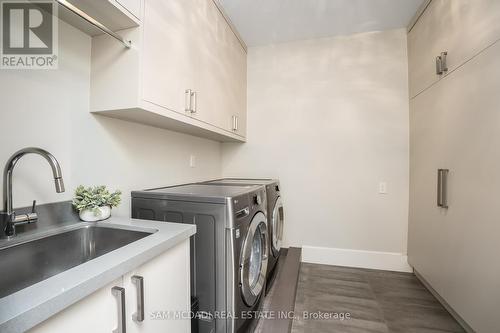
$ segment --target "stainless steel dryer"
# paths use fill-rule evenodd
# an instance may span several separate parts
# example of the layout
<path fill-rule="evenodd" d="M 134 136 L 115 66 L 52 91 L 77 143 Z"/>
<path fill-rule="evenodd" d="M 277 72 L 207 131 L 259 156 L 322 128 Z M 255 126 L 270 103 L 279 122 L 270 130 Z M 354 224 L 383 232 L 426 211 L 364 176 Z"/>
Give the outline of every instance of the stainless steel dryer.
<path fill-rule="evenodd" d="M 225 333 L 246 332 L 251 322 L 247 311 L 254 311 L 259 308 L 265 287 L 268 264 L 268 232 L 266 215 L 267 203 L 265 186 L 213 186 L 190 184 L 179 186 L 132 192 L 132 217 L 137 218 L 181 223 L 196 224 L 197 232 L 191 240 L 191 294 L 199 299 L 198 307 L 202 317 L 197 324 L 200 333 Z"/>
<path fill-rule="evenodd" d="M 282 202 L 280 192 L 280 184 L 278 179 L 256 179 L 234 178 L 226 178 L 205 182 L 202 184 L 215 185 L 220 185 L 225 186 L 229 185 L 236 186 L 261 185 L 266 187 L 268 214 L 267 212 L 268 219 L 270 247 L 270 251 L 269 266 L 267 279 L 269 283 L 273 276 L 274 270 L 280 255 L 281 246 L 283 237 L 284 219 L 283 203 Z"/>

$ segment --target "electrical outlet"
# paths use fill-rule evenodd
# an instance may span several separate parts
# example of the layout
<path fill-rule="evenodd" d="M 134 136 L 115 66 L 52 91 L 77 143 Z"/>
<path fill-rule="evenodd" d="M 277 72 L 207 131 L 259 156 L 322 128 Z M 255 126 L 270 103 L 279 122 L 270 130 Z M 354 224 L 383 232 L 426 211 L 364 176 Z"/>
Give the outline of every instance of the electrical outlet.
<path fill-rule="evenodd" d="M 387 183 L 385 182 L 380 182 L 379 185 L 379 194 L 387 194 Z"/>
<path fill-rule="evenodd" d="M 196 167 L 196 156 L 194 155 L 190 155 L 189 166 L 192 168 Z"/>

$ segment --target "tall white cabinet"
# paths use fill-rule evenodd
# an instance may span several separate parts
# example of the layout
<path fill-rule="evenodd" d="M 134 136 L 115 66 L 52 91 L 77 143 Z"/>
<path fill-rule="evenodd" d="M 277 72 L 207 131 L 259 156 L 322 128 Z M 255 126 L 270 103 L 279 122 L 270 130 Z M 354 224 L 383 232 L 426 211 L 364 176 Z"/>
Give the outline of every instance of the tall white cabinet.
<path fill-rule="evenodd" d="M 211 0 L 144 0 L 140 27 L 120 31 L 121 35 L 132 41 L 132 49 L 126 49 L 105 35 L 92 38 L 91 112 L 106 116 L 113 117 L 209 138 L 221 141 L 245 141 L 246 131 L 246 51 L 215 3 Z"/>
<path fill-rule="evenodd" d="M 410 81 L 416 95 L 410 101 L 411 136 L 410 211 L 408 253 L 410 264 L 474 332 L 497 332 L 500 328 L 500 318 L 497 313 L 500 306 L 500 262 L 495 258 L 500 249 L 500 147 L 500 93 L 500 2 L 483 0 L 468 1 L 464 0 L 443 1 L 434 0 L 409 35 L 410 65 Z M 436 46 L 435 50 L 448 51 L 449 69 L 447 76 L 435 77 L 433 51 L 414 41 L 427 39 L 429 48 Z M 437 169 L 449 169 L 447 192 L 448 208 L 437 207 Z M 457 24 L 451 29 L 425 34 L 437 26 L 428 26 L 431 17 L 457 22 L 463 21 L 463 25 Z M 412 69 L 422 71 L 422 75 L 412 75 Z"/>

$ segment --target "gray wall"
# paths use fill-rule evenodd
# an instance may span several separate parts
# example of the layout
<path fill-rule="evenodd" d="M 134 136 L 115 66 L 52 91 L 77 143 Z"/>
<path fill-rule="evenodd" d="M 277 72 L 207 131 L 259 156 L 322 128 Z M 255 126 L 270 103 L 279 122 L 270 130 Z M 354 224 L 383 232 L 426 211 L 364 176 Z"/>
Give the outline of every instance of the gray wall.
<path fill-rule="evenodd" d="M 329 249 L 336 248 L 391 252 L 405 255 L 406 249 L 408 210 L 409 146 L 409 116 L 407 74 L 406 30 L 366 33 L 342 37 L 310 40 L 250 48 L 248 62 L 248 143 L 244 145 L 223 144 L 223 176 L 263 176 L 280 177 L 286 212 L 285 241 L 286 245 L 322 247 L 325 258 L 318 258 L 320 262 L 332 263 Z M 387 181 L 388 195 L 380 195 L 378 184 Z"/>

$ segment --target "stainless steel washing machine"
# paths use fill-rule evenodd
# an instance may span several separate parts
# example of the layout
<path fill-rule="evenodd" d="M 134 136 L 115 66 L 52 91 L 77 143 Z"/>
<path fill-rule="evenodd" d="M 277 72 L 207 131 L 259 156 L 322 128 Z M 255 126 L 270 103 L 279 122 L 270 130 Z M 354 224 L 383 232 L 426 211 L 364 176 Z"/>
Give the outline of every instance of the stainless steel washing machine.
<path fill-rule="evenodd" d="M 267 212 L 270 239 L 270 253 L 268 274 L 267 279 L 269 283 L 272 278 L 274 271 L 280 255 L 283 236 L 284 218 L 283 204 L 281 199 L 280 190 L 280 185 L 279 180 L 273 179 L 256 179 L 234 178 L 226 178 L 205 182 L 202 184 L 215 185 L 221 185 L 225 186 L 229 185 L 236 186 L 261 185 L 266 187 L 268 214 Z"/>
<path fill-rule="evenodd" d="M 197 232 L 191 240 L 191 295 L 197 297 L 200 317 L 197 324 L 200 333 L 226 333 L 247 332 L 253 318 L 250 313 L 259 309 L 265 288 L 268 265 L 269 251 L 268 231 L 266 214 L 267 206 L 266 190 L 264 186 L 253 185 L 241 186 L 213 186 L 190 184 L 179 186 L 132 192 L 132 217 L 137 218 L 182 223 L 196 224 Z"/>

